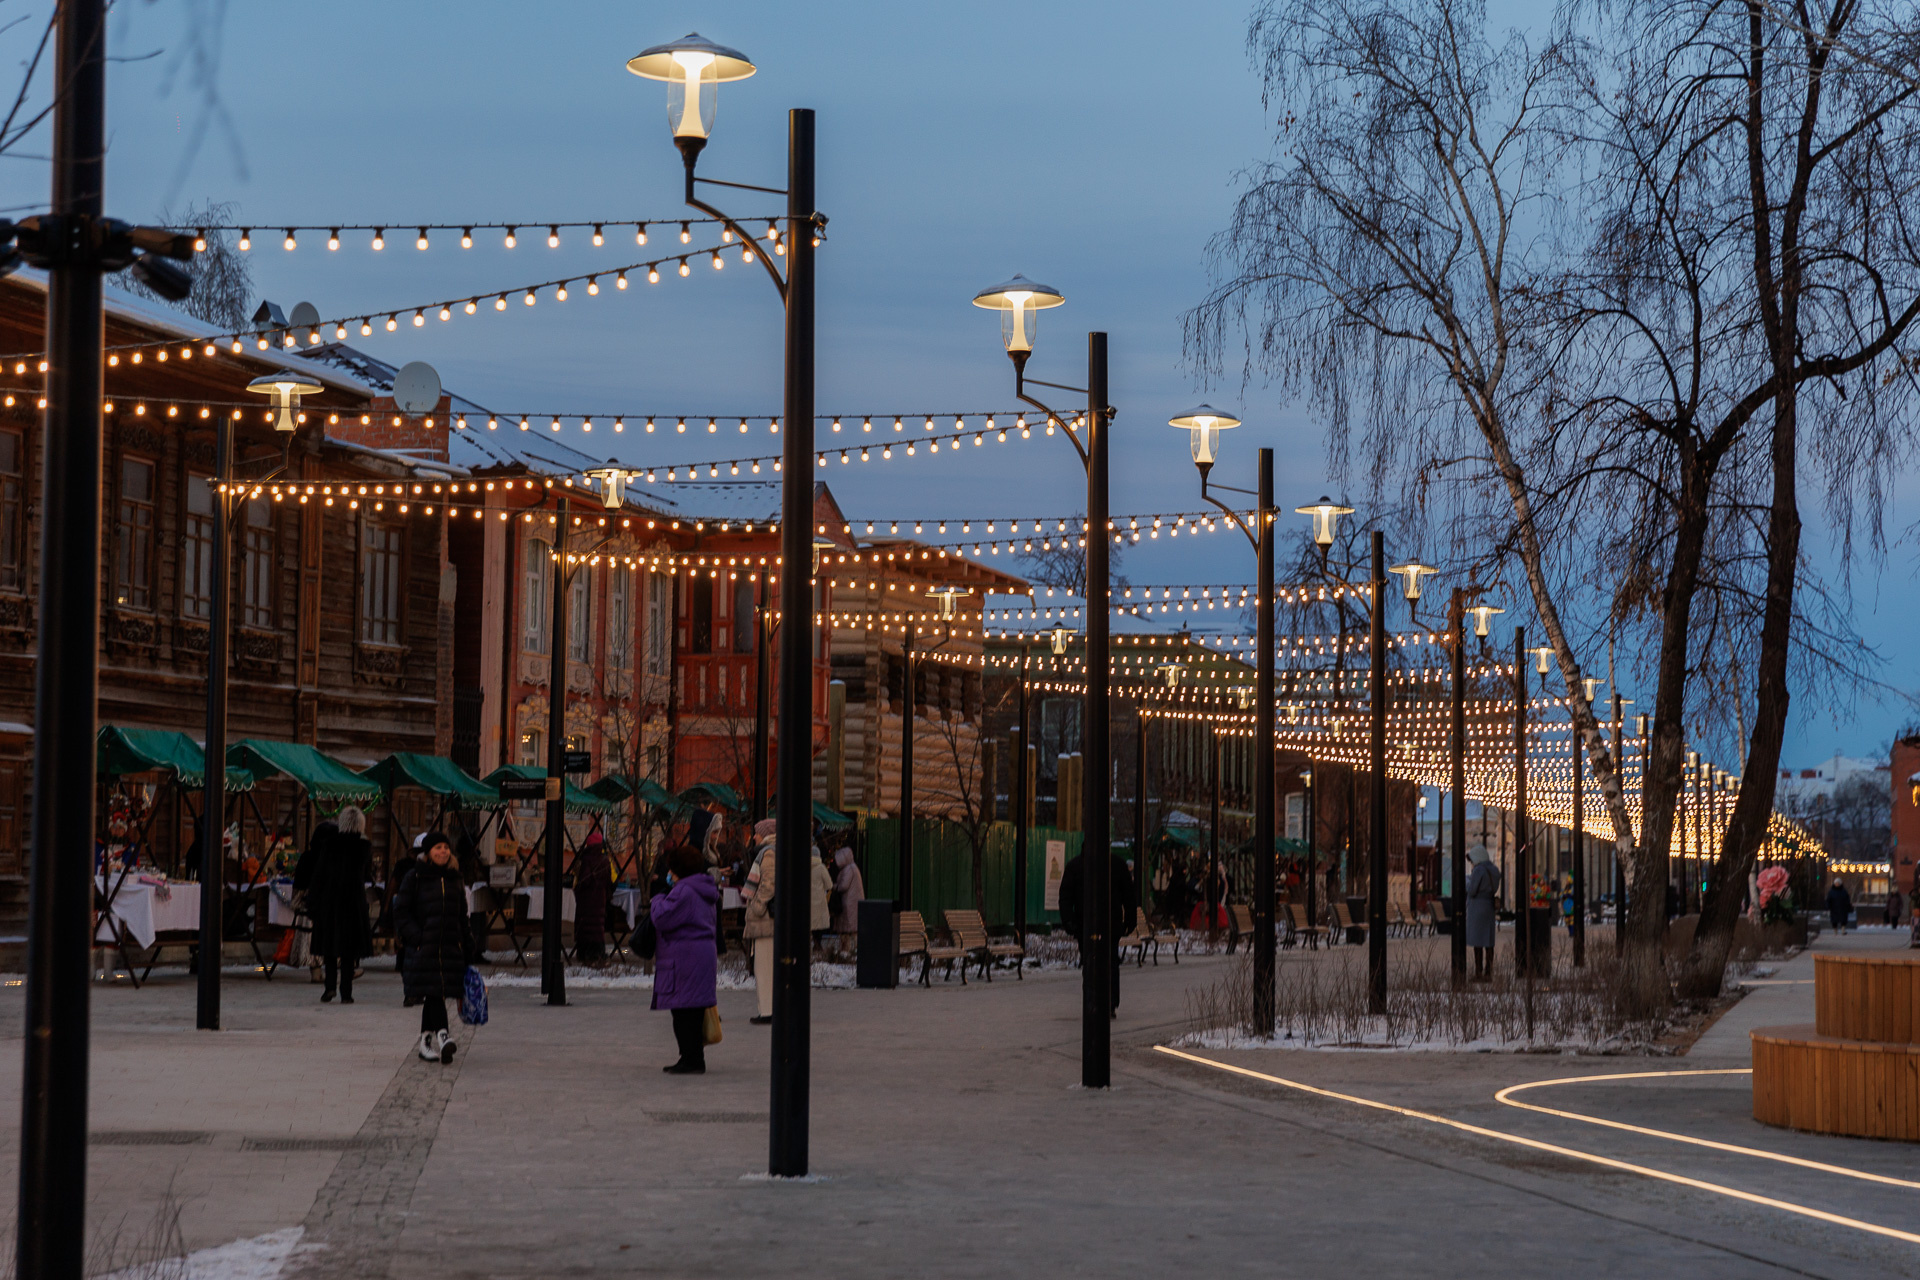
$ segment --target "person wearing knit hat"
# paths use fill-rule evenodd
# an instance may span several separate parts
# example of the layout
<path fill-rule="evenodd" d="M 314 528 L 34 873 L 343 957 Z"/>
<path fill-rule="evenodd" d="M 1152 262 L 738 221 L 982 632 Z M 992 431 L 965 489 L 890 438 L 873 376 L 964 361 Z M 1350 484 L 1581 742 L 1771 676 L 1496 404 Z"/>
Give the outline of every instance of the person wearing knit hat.
<path fill-rule="evenodd" d="M 396 933 L 408 947 L 403 975 L 405 998 L 422 1006 L 421 1033 L 417 1051 L 422 1060 L 451 1063 L 456 1047 L 450 1037 L 445 1000 L 462 998 L 472 938 L 465 893 L 450 839 L 443 833 L 431 830 L 422 839 L 426 856 L 407 876 L 392 900 Z"/>

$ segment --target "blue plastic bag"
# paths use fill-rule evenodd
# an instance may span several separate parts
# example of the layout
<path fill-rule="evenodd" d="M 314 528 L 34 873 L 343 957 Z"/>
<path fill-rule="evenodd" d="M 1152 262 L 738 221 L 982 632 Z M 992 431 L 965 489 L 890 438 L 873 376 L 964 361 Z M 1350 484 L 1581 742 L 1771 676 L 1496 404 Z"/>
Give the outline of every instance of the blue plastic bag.
<path fill-rule="evenodd" d="M 459 1015 L 462 1022 L 468 1025 L 479 1026 L 485 1025 L 488 1020 L 488 998 L 486 984 L 476 969 L 469 967 L 465 972 Z"/>

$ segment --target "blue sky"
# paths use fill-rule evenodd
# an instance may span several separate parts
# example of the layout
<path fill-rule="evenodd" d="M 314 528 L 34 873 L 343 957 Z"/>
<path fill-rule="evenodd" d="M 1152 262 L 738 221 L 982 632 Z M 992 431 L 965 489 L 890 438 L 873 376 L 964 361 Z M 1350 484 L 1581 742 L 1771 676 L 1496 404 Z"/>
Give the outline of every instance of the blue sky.
<path fill-rule="evenodd" d="M 680 163 L 667 135 L 664 86 L 628 75 L 623 60 L 643 47 L 693 30 L 747 53 L 760 74 L 722 88 L 704 175 L 783 186 L 786 108 L 818 111 L 820 204 L 833 220 L 819 268 L 819 407 L 823 413 L 1015 408 L 994 316 L 967 305 L 974 291 L 1018 271 L 1061 288 L 1069 304 L 1046 315 L 1031 374 L 1077 384 L 1089 327 L 1112 335 L 1115 512 L 1190 510 L 1198 504 L 1184 437 L 1164 421 L 1201 397 L 1180 355 L 1180 315 L 1205 289 L 1204 242 L 1229 216 L 1237 169 L 1265 155 L 1269 130 L 1245 47 L 1246 4 L 1014 3 L 567 3 L 225 4 L 217 94 L 231 124 L 187 154 L 205 105 L 177 64 L 184 18 L 222 9 L 220 0 L 119 5 L 113 51 L 160 56 L 112 68 L 108 205 L 118 217 L 154 218 L 164 205 L 229 199 L 256 229 L 255 285 L 282 306 L 310 299 L 326 317 L 490 291 L 627 262 L 653 251 L 634 248 L 630 228 L 597 251 L 577 232 L 558 251 L 545 248 L 542 219 L 670 219 L 680 211 Z M 502 409 L 680 414 L 778 412 L 781 317 L 765 278 L 734 261 L 718 274 L 699 262 L 692 278 L 522 307 L 351 340 L 391 362 L 428 359 L 460 393 Z M 1083 478 L 1065 442 L 1039 440 L 830 471 L 841 505 L 856 518 L 1060 515 L 1083 509 Z M 1278 499 L 1289 508 L 1327 489 L 1321 430 L 1306 412 L 1254 391 L 1203 393 L 1247 420 L 1229 439 L 1219 478 L 1249 477 L 1255 447 L 1276 449 Z M 1788 762 L 1875 750 L 1911 713 L 1892 699 L 1865 699 L 1857 711 L 1797 705 Z M 1886 676 L 1902 689 L 1920 685 L 1904 640 L 1914 625 L 1911 547 L 1895 547 L 1885 577 L 1858 580 L 1858 626 L 1892 658 Z M 1251 557 L 1237 536 L 1155 543 L 1130 552 L 1124 569 L 1137 582 L 1251 581 Z M 762 435 L 753 444 L 626 435 L 619 455 L 638 463 L 771 451 Z M 531 230 L 511 252 L 485 236 L 464 253 L 449 234 L 417 253 L 410 223 L 525 220 Z M 284 253 L 277 224 L 388 221 L 389 248 L 376 254 L 359 238 L 328 254 L 320 235 Z M 0 206 L 28 203 L 44 192 L 43 164 L 0 160 Z M 745 215 L 776 211 L 778 198 L 730 191 L 727 207 Z M 1824 532 L 1810 519 L 1809 552 L 1824 556 Z M 1896 496 L 1892 526 L 1913 518 Z"/>

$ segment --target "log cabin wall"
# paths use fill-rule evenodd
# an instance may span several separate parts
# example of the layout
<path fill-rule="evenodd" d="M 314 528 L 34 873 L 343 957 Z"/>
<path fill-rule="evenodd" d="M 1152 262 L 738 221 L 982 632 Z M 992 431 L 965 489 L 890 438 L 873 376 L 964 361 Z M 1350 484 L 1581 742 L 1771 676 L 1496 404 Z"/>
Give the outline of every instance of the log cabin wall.
<path fill-rule="evenodd" d="M 399 750 L 445 754 L 450 732 L 454 581 L 446 554 L 444 515 L 350 509 L 264 497 L 240 504 L 232 518 L 229 736 L 304 742 L 357 766 Z M 150 347 L 141 361 L 110 359 L 103 453 L 99 721 L 204 734 L 214 440 L 210 413 L 253 402 L 245 383 L 282 364 L 247 348 L 208 353 L 203 327 L 182 317 L 176 324 L 108 292 L 107 346 L 168 340 L 167 360 Z M 0 718 L 21 745 L 0 780 L 0 805 L 13 815 L 0 826 L 0 915 L 7 915 L 8 876 L 17 876 L 27 830 L 36 635 L 42 436 L 37 369 L 6 366 L 0 398 Z M 323 414 L 364 408 L 369 397 L 352 379 L 322 371 L 323 393 L 307 398 L 306 425 L 292 438 L 273 431 L 263 408 L 245 408 L 232 433 L 235 476 L 264 476 L 286 462 L 285 481 L 437 479 L 444 473 L 401 458 L 337 446 L 324 437 Z M 43 341 L 44 293 L 29 272 L 0 281 L 0 351 L 36 351 Z M 370 611 L 365 574 L 398 565 L 398 588 Z"/>

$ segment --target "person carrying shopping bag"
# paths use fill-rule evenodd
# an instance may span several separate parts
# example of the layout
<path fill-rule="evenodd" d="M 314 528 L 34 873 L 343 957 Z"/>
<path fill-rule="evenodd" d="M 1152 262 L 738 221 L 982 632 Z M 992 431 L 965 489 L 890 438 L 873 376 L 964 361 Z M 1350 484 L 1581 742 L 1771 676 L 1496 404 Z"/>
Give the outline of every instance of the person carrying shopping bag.
<path fill-rule="evenodd" d="M 649 909 L 656 938 L 652 1009 L 669 1011 L 680 1057 L 663 1070 L 669 1074 L 703 1074 L 706 1068 L 704 1052 L 707 1043 L 718 1043 L 716 935 L 720 894 L 700 849 L 684 844 L 667 849 L 663 857 L 671 883 L 668 892 L 652 899 Z"/>
<path fill-rule="evenodd" d="M 411 869 L 395 894 L 392 905 L 397 934 L 407 946 L 402 985 L 408 1003 L 419 1002 L 423 1010 L 417 1054 L 423 1060 L 451 1063 L 457 1047 L 450 1037 L 445 1000 L 463 998 L 471 940 L 466 895 L 451 843 L 446 835 L 435 830 L 423 836 L 424 858 Z"/>

